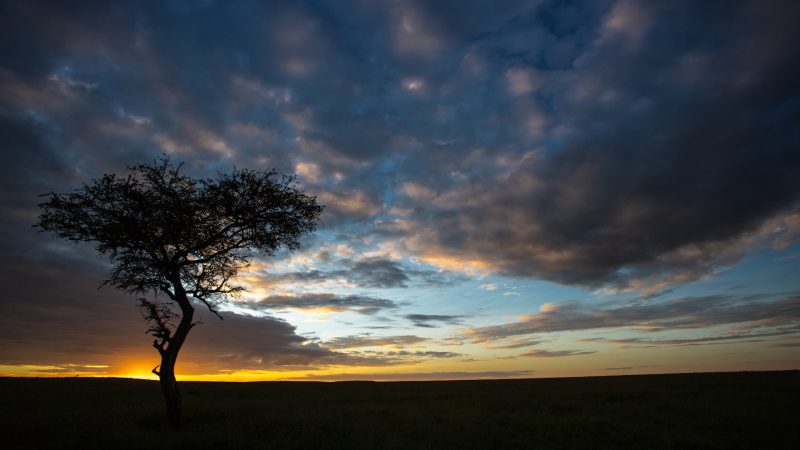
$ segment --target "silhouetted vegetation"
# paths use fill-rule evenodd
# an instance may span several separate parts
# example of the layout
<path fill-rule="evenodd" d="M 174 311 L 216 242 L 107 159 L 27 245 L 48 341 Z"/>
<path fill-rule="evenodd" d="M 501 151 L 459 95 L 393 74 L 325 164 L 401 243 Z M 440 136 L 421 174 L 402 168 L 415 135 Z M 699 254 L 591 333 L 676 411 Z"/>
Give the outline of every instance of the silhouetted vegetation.
<path fill-rule="evenodd" d="M 229 174 L 221 174 L 215 179 L 196 179 L 181 173 L 181 167 L 165 157 L 153 163 L 134 166 L 126 177 L 108 174 L 71 193 L 50 193 L 40 206 L 42 210 L 37 226 L 67 240 L 93 242 L 98 252 L 110 257 L 113 266 L 109 279 L 103 283 L 133 294 L 153 293 L 167 298 L 166 303 L 139 298 L 143 317 L 150 323 L 149 333 L 155 338 L 153 344 L 161 357 L 161 364 L 152 370 L 160 379 L 168 417 L 174 429 L 181 424 L 181 397 L 173 374 L 179 352 L 194 323 L 194 303 L 205 305 L 211 312 L 222 318 L 216 309 L 219 302 L 245 289 L 232 283 L 239 270 L 247 265 L 253 250 L 269 256 L 280 248 L 297 249 L 301 236 L 314 230 L 322 209 L 313 198 L 296 189 L 293 179 L 273 171 L 235 170 Z"/>
<path fill-rule="evenodd" d="M 133 449 L 158 448 L 207 449 L 552 449 L 790 449 L 800 442 L 800 428 L 797 421 L 800 402 L 800 371 L 555 379 L 382 383 L 360 382 L 318 383 L 265 382 L 261 383 L 182 383 L 187 410 L 183 429 L 175 434 L 156 417 L 162 406 L 153 382 L 119 379 L 0 379 L 0 425 L 6 449 L 68 448 L 83 449 Z"/>

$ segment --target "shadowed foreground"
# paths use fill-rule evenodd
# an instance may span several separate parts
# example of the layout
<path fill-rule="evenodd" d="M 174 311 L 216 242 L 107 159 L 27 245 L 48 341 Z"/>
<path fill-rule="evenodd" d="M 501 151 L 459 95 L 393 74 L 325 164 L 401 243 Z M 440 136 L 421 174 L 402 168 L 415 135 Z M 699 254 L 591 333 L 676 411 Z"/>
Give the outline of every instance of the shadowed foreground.
<path fill-rule="evenodd" d="M 382 383 L 360 382 L 320 383 L 279 382 L 245 383 L 181 382 L 185 411 L 185 426 L 179 433 L 168 430 L 157 382 L 122 379 L 0 379 L 0 425 L 4 448 L 24 449 L 57 448 L 173 448 L 200 449 L 249 448 L 302 449 L 331 448 L 393 449 L 418 448 L 443 449 L 572 448 L 672 448 L 792 448 L 800 439 L 798 408 L 800 404 L 800 371 L 552 379 Z"/>

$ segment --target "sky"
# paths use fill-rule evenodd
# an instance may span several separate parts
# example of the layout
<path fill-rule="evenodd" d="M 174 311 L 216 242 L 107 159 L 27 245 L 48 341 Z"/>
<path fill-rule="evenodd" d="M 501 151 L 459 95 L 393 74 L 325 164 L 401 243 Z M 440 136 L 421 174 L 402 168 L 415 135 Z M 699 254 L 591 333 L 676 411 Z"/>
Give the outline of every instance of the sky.
<path fill-rule="evenodd" d="M 149 376 L 159 361 L 134 297 L 100 286 L 111 265 L 88 244 L 71 244 L 34 229 L 44 192 L 70 192 L 92 179 L 167 155 L 193 177 L 212 177 L 237 167 L 296 174 L 300 187 L 326 207 L 317 231 L 305 238 L 299 251 L 255 258 L 238 279 L 249 291 L 221 307 L 224 321 L 198 307 L 201 325 L 193 329 L 177 362 L 178 380 L 424 380 L 550 377 L 687 372 L 800 369 L 800 57 L 800 4 L 794 1 L 595 0 L 589 1 L 252 1 L 52 2 L 7 0 L 0 4 L 0 281 L 0 376 Z"/>

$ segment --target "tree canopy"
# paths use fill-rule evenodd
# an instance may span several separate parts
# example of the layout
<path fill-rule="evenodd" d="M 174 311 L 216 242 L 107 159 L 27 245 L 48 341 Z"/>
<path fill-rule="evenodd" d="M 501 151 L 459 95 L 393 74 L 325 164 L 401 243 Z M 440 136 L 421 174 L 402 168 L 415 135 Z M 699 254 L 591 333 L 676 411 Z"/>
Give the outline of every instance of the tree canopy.
<path fill-rule="evenodd" d="M 293 178 L 278 173 L 239 169 L 214 179 L 197 179 L 180 173 L 181 167 L 164 158 L 151 165 L 135 165 L 127 176 L 108 174 L 69 194 L 49 193 L 47 201 L 40 205 L 42 210 L 38 226 L 68 240 L 96 242 L 96 251 L 110 256 L 114 268 L 105 284 L 133 293 L 141 293 L 150 290 L 165 294 L 174 300 L 176 283 L 180 281 L 189 295 L 203 302 L 213 310 L 213 301 L 242 290 L 241 286 L 229 284 L 239 269 L 246 265 L 253 250 L 269 256 L 282 247 L 296 250 L 301 236 L 314 230 L 322 209 L 315 200 L 295 187 Z"/>
<path fill-rule="evenodd" d="M 170 419 L 175 427 L 180 419 L 180 404 L 174 377 L 174 366 L 178 353 L 191 327 L 194 308 L 190 299 L 196 299 L 221 318 L 217 306 L 229 296 L 244 290 L 243 286 L 235 284 L 235 277 L 255 253 L 271 256 L 280 248 L 297 249 L 301 236 L 314 231 L 323 209 L 314 198 L 299 190 L 294 178 L 272 171 L 237 169 L 212 179 L 197 179 L 181 173 L 182 166 L 164 157 L 152 163 L 133 166 L 126 176 L 107 174 L 70 193 L 49 193 L 40 205 L 41 212 L 37 226 L 67 240 L 93 242 L 98 252 L 110 257 L 113 269 L 104 284 L 135 294 L 151 292 L 168 296 L 168 303 L 157 303 L 141 298 L 142 314 L 152 324 L 148 331 L 156 338 L 153 344 L 162 357 L 161 370 L 153 370 L 161 379 Z"/>

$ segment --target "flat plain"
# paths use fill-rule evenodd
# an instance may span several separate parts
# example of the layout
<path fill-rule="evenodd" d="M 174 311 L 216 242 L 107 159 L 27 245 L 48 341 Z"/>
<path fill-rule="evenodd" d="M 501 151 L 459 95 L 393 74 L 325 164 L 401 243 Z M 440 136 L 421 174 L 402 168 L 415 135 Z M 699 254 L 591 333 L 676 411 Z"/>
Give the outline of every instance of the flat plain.
<path fill-rule="evenodd" d="M 793 449 L 800 440 L 800 371 L 785 371 L 593 377 L 581 378 L 419 382 L 264 382 L 251 383 L 181 382 L 184 408 L 184 427 L 178 432 L 169 431 L 157 382 L 125 379 L 69 378 L 0 378 L 0 429 L 5 449 L 161 449 L 510 449 L 519 448 L 542 449 Z"/>

